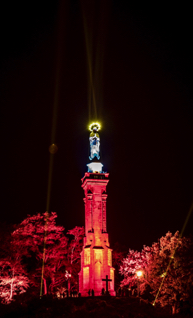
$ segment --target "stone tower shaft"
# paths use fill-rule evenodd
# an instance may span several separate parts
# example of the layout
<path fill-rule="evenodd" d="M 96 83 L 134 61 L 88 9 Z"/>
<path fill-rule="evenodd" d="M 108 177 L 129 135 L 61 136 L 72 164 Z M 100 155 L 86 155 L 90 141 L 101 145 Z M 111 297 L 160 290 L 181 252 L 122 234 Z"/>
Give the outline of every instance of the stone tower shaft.
<path fill-rule="evenodd" d="M 87 238 L 89 233 L 95 233 L 95 237 L 100 235 L 102 233 L 107 233 L 106 222 L 106 202 L 107 196 L 106 191 L 106 187 L 108 183 L 108 174 L 96 174 L 86 173 L 82 181 L 83 182 L 82 186 L 84 190 L 85 194 L 84 203 L 85 201 L 85 232 Z M 97 241 L 96 244 L 97 245 L 103 244 Z"/>
<path fill-rule="evenodd" d="M 109 173 L 92 173 L 86 172 L 82 180 L 82 187 L 84 190 L 85 196 L 84 200 L 85 206 L 85 235 L 83 247 L 83 251 L 81 253 L 81 270 L 79 274 L 79 291 L 82 296 L 88 296 L 93 289 L 95 295 L 98 296 L 102 294 L 102 290 L 106 291 L 106 284 L 103 280 L 107 275 L 110 280 L 108 286 L 108 290 L 111 295 L 115 295 L 114 286 L 114 269 L 112 266 L 112 250 L 110 248 L 106 224 L 106 199 L 107 201 L 106 187 L 109 181 L 108 177 Z"/>

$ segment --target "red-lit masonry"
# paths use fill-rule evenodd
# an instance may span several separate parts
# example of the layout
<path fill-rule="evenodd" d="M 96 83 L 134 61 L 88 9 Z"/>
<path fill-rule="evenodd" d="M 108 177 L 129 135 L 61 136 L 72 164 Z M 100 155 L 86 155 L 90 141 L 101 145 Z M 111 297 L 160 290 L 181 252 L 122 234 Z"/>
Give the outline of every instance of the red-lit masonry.
<path fill-rule="evenodd" d="M 84 190 L 85 196 L 84 200 L 85 204 L 85 235 L 83 247 L 81 254 L 81 270 L 79 274 L 79 291 L 82 296 L 88 296 L 94 293 L 95 297 L 101 295 L 106 289 L 106 282 L 101 279 L 106 279 L 106 274 L 111 281 L 108 282 L 108 290 L 111 296 L 115 296 L 114 285 L 114 269 L 112 266 L 112 250 L 110 248 L 106 224 L 106 202 L 107 196 L 106 191 L 106 187 L 109 180 L 108 178 L 109 174 L 107 173 L 92 173 L 86 172 L 82 180 L 82 186 Z"/>

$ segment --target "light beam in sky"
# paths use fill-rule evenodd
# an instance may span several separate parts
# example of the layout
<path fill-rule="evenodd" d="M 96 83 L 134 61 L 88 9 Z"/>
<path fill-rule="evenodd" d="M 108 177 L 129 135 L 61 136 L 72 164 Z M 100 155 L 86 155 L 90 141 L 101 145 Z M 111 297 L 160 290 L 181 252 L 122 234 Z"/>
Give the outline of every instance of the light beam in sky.
<path fill-rule="evenodd" d="M 100 110 L 102 107 L 103 99 L 102 95 L 103 85 L 104 50 L 107 31 L 107 18 L 109 10 L 109 6 L 108 1 L 98 1 L 96 7 L 92 1 L 83 0 L 85 1 L 81 1 L 82 15 L 84 30 L 85 41 L 87 62 L 88 78 L 88 112 L 89 120 L 96 120 L 100 115 L 101 117 Z"/>
<path fill-rule="evenodd" d="M 47 195 L 46 210 L 46 218 L 45 223 L 44 242 L 43 252 L 42 269 L 41 277 L 40 292 L 40 298 L 42 297 L 43 285 L 44 273 L 45 257 L 46 251 L 47 229 L 47 225 L 49 217 L 50 208 L 50 204 L 51 190 L 53 170 L 54 154 L 57 152 L 58 148 L 55 143 L 56 137 L 57 119 L 58 107 L 59 93 L 61 73 L 61 67 L 63 58 L 64 27 L 64 23 L 65 19 L 64 16 L 64 12 L 66 12 L 64 5 L 64 1 L 61 1 L 58 12 L 59 13 L 58 22 L 58 33 L 57 31 L 58 38 L 56 56 L 56 73 L 55 77 L 54 98 L 53 110 L 52 121 L 51 140 L 51 144 L 49 147 L 50 156 L 49 160 L 48 181 Z"/>
<path fill-rule="evenodd" d="M 180 234 L 175 248 L 171 257 L 165 273 L 164 272 L 163 278 L 157 293 L 153 303 L 153 306 L 155 306 L 156 301 L 158 297 L 162 287 L 165 279 L 167 275 L 167 273 L 173 260 L 174 260 L 175 254 L 176 251 L 178 247 L 179 241 L 182 236 L 188 222 L 193 210 L 193 202 L 190 208 L 186 218 L 182 229 Z"/>

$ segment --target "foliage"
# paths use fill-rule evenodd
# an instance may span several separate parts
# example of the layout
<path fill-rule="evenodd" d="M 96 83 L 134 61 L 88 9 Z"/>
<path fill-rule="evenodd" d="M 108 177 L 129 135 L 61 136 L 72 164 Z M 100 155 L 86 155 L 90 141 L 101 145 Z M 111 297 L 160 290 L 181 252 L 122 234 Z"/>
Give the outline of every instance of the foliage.
<path fill-rule="evenodd" d="M 144 246 L 143 250 L 140 252 L 129 250 L 128 256 L 123 261 L 120 271 L 124 278 L 122 282 L 122 286 L 132 286 L 136 288 L 139 283 L 140 293 L 143 294 L 148 291 L 155 298 L 160 287 L 160 291 L 156 303 L 161 305 L 162 307 L 167 306 L 171 306 L 173 313 L 179 310 L 181 305 L 192 298 L 193 282 L 193 244 L 191 240 L 186 238 L 180 238 L 178 231 L 173 235 L 169 231 L 165 236 L 160 239 L 158 243 L 154 243 L 151 247 Z M 142 270 L 143 274 L 141 278 L 138 278 L 136 274 L 138 270 Z"/>
<path fill-rule="evenodd" d="M 137 276 L 137 271 L 141 270 L 142 272 L 143 270 L 143 277 L 145 277 L 145 272 L 147 277 L 148 266 L 150 263 L 152 258 L 151 249 L 151 248 L 144 246 L 144 249 L 140 252 L 129 249 L 129 252 L 126 258 L 124 259 L 120 269 L 121 274 L 124 275 L 124 278 L 122 282 L 121 281 L 121 286 L 125 286 L 127 285 L 130 287 L 137 286 L 138 277 Z"/>
<path fill-rule="evenodd" d="M 77 226 L 73 229 L 68 231 L 67 234 L 73 237 L 69 240 L 67 258 L 66 267 L 71 276 L 70 283 L 71 281 L 71 290 L 74 291 L 78 292 L 78 274 L 80 270 L 80 254 L 82 250 L 84 233 L 84 227 L 79 227 Z"/>
<path fill-rule="evenodd" d="M 12 300 L 14 295 L 20 294 L 26 291 L 26 290 L 29 286 L 29 280 L 28 278 L 25 270 L 21 264 L 19 260 L 15 260 L 11 259 L 9 260 L 11 261 L 5 260 L 0 261 L 0 296 L 2 300 L 2 302 L 7 303 L 8 303 Z"/>
<path fill-rule="evenodd" d="M 14 245 L 17 246 L 20 251 L 22 256 L 25 257 L 26 262 L 31 262 L 31 259 L 36 258 L 33 260 L 34 268 L 31 268 L 31 281 L 35 284 L 39 285 L 41 273 L 44 246 L 45 246 L 44 269 L 44 293 L 47 293 L 48 287 L 48 281 L 51 288 L 52 288 L 58 278 L 58 274 L 64 262 L 65 256 L 67 252 L 67 239 L 64 234 L 64 227 L 56 225 L 56 220 L 57 215 L 55 212 L 51 212 L 50 216 L 46 213 L 42 214 L 38 213 L 39 214 L 33 216 L 29 216 L 23 221 L 18 226 L 16 230 L 12 234 Z"/>
<path fill-rule="evenodd" d="M 11 238 L 10 229 L 5 227 L 4 229 L 1 229 L 0 244 L 0 297 L 4 303 L 8 303 L 13 300 L 13 297 L 18 294 L 24 293 L 29 286 L 29 281 L 25 267 L 22 263 L 22 259 L 19 249 L 12 243 Z"/>
<path fill-rule="evenodd" d="M 37 295 L 39 294 L 43 257 L 44 253 L 44 273 L 43 278 L 44 294 L 51 293 L 51 294 L 64 293 L 69 286 L 71 290 L 77 290 L 78 282 L 78 273 L 80 269 L 80 252 L 82 248 L 82 239 L 84 235 L 84 227 L 76 227 L 68 232 L 70 239 L 64 234 L 64 227 L 56 225 L 57 213 L 51 212 L 50 214 L 46 213 L 29 216 L 19 224 L 15 228 L 13 232 L 7 231 L 6 236 L 2 229 L 0 237 L 0 285 L 1 289 L 0 294 L 2 301 L 7 302 L 13 300 L 14 295 L 25 292 L 29 286 L 36 288 Z M 67 272 L 72 274 L 69 282 Z"/>
<path fill-rule="evenodd" d="M 80 259 L 80 253 L 82 249 L 82 248 L 81 244 L 84 236 L 84 227 L 79 227 L 77 226 L 73 229 L 68 231 L 67 234 L 71 235 L 75 236 L 74 237 L 71 241 L 68 248 L 69 251 L 70 261 L 71 264 L 75 263 L 76 261 Z"/>

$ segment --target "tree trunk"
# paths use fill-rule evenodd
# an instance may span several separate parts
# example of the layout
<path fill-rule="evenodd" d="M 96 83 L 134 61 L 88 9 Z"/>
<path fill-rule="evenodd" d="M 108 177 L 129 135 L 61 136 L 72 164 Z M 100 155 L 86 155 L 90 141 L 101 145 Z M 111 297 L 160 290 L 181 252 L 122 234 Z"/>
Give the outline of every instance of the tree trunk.
<path fill-rule="evenodd" d="M 44 295 L 47 295 L 47 287 L 46 280 L 47 279 L 43 278 L 44 284 Z"/>
<path fill-rule="evenodd" d="M 176 302 L 172 307 L 172 314 L 175 314 L 176 312 Z"/>
<path fill-rule="evenodd" d="M 68 278 L 68 289 L 69 297 L 71 294 L 71 289 L 70 278 Z"/>
<path fill-rule="evenodd" d="M 13 279 L 10 285 L 10 300 L 12 300 L 13 294 Z"/>
<path fill-rule="evenodd" d="M 10 293 L 10 300 L 12 300 L 13 294 L 13 284 L 14 274 L 14 270 L 13 268 L 12 277 L 10 288 L 11 288 Z"/>
<path fill-rule="evenodd" d="M 53 272 L 54 274 L 51 276 L 51 280 L 52 284 L 51 282 L 51 287 L 50 290 L 52 294 L 54 289 L 55 283 L 55 274 L 54 276 L 55 272 L 55 270 L 53 270 Z"/>

